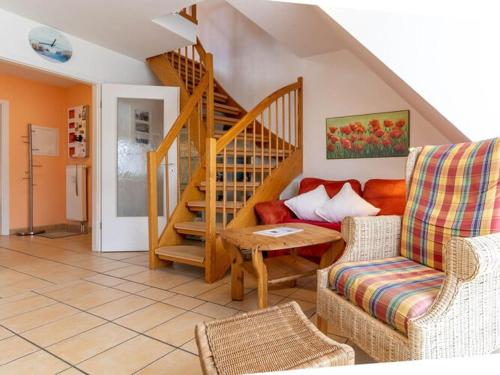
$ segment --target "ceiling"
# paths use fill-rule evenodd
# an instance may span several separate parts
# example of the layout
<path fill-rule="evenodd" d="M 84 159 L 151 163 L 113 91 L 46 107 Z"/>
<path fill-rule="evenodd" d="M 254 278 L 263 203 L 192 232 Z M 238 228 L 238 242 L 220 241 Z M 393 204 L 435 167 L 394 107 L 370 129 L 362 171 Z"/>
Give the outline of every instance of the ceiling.
<path fill-rule="evenodd" d="M 79 81 L 70 79 L 57 75 L 45 72 L 37 69 L 26 67 L 22 65 L 12 63 L 0 60 L 0 74 L 5 74 L 19 77 L 25 79 L 40 82 L 42 83 L 65 88 L 73 86 L 80 83 Z"/>
<path fill-rule="evenodd" d="M 0 0 L 0 8 L 50 26 L 72 35 L 104 47 L 140 60 L 191 44 L 193 41 L 184 34 L 177 33 L 168 28 L 168 21 L 165 21 L 165 16 L 169 16 L 183 8 L 197 2 L 195 0 L 51 0 Z M 180 16 L 173 16 L 175 25 L 179 23 Z M 154 22 L 152 20 L 162 18 L 162 22 Z M 192 26 L 194 32 L 190 34 L 194 35 L 195 27 Z M 192 25 L 188 20 L 184 21 Z"/>
<path fill-rule="evenodd" d="M 289 3 L 290 2 L 278 2 L 266 0 L 227 0 L 230 4 L 252 21 L 299 57 L 308 57 L 343 49 L 342 39 L 337 36 L 335 26 L 335 22 L 317 6 L 313 5 Z"/>

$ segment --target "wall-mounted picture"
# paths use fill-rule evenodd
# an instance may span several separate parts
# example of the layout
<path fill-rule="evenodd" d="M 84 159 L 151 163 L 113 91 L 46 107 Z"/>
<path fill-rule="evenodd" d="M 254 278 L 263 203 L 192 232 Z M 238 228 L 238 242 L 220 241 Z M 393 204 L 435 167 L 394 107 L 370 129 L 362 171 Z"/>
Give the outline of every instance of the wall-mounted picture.
<path fill-rule="evenodd" d="M 76 106 L 78 107 L 68 108 L 68 156 L 72 158 L 84 158 L 88 157 L 88 132 L 87 125 L 89 109 L 88 106 Z"/>
<path fill-rule="evenodd" d="M 339 117 L 330 118 L 326 119 L 326 151 L 327 159 L 373 158 L 386 157 L 402 157 L 407 156 L 409 152 L 410 132 L 410 115 L 408 110 L 401 111 L 387 112 Z"/>
<path fill-rule="evenodd" d="M 151 126 L 150 117 L 150 112 L 146 110 L 138 109 L 134 109 L 135 133 L 135 137 L 136 143 L 146 145 L 150 144 L 151 139 L 150 138 L 150 124 Z"/>
<path fill-rule="evenodd" d="M 39 26 L 32 29 L 29 34 L 29 41 L 33 50 L 43 58 L 52 62 L 65 63 L 72 57 L 72 48 L 70 43 L 64 35 L 55 29 L 45 26 Z"/>

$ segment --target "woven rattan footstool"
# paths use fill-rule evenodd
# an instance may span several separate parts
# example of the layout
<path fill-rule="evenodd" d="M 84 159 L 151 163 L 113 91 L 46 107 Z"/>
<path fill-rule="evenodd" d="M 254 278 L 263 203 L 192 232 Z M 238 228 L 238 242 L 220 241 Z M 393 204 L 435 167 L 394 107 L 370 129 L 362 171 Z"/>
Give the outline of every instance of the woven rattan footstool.
<path fill-rule="evenodd" d="M 203 323 L 196 326 L 196 337 L 202 369 L 205 375 L 234 375 L 305 368 L 325 367 L 354 364 L 354 352 L 352 348 L 346 345 L 338 343 L 322 334 L 304 314 L 296 301 L 277 306 L 248 313 L 236 315 L 230 318 Z"/>

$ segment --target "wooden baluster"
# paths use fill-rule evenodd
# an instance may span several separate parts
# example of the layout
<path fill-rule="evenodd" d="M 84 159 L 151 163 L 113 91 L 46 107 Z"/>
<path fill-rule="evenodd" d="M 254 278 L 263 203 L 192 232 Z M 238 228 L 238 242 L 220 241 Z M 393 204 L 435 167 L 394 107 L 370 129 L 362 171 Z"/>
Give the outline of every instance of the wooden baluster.
<path fill-rule="evenodd" d="M 217 159 L 216 148 L 216 139 L 208 137 L 206 147 L 206 205 L 205 218 L 206 222 L 205 247 L 205 261 L 206 267 L 205 280 L 213 280 L 216 260 L 215 256 L 216 234 L 216 194 L 216 179 L 217 167 L 216 163 Z"/>
<path fill-rule="evenodd" d="M 272 112 L 271 114 L 272 105 L 269 105 L 268 110 L 268 137 L 269 142 L 268 145 L 268 163 L 269 161 L 268 170 L 268 175 L 270 175 L 272 171 L 271 163 L 272 153 Z"/>
<path fill-rule="evenodd" d="M 189 83 L 189 79 L 188 68 L 189 65 L 188 60 L 188 46 L 184 47 L 184 64 L 185 62 L 184 71 L 186 87 L 188 87 Z M 191 88 L 191 90 L 187 90 L 193 93 L 195 88 L 193 81 Z"/>
<path fill-rule="evenodd" d="M 159 264 L 159 260 L 155 253 L 156 248 L 159 246 L 158 235 L 158 222 L 157 189 L 157 161 L 156 152 L 151 151 L 147 153 L 148 181 L 148 221 L 149 243 L 149 263 L 151 269 L 157 268 Z"/>
<path fill-rule="evenodd" d="M 297 118 L 297 90 L 294 90 L 294 145 L 296 149 L 298 143 L 297 140 L 297 129 L 298 125 Z"/>
<path fill-rule="evenodd" d="M 191 150 L 191 120 L 188 120 L 187 127 L 187 140 L 188 146 L 187 144 L 188 158 L 188 180 L 192 179 L 191 178 L 192 169 Z"/>
<path fill-rule="evenodd" d="M 302 149 L 303 145 L 303 78 L 299 76 L 298 83 L 299 81 L 298 96 L 298 104 L 297 108 L 298 124 L 298 148 Z"/>
<path fill-rule="evenodd" d="M 235 142 L 233 148 L 233 216 L 232 218 L 234 219 L 236 215 L 237 191 L 236 189 L 237 183 L 237 152 L 236 154 L 237 145 L 236 138 L 237 140 L 239 134 L 235 137 Z"/>
<path fill-rule="evenodd" d="M 182 172 L 182 168 L 180 168 L 180 162 L 181 142 L 181 138 L 180 133 L 181 135 L 182 129 L 177 137 L 177 188 L 177 202 L 181 201 L 180 200 L 181 191 L 181 187 L 182 175 L 181 177 Z"/>
<path fill-rule="evenodd" d="M 214 131 L 214 106 L 215 102 L 214 95 L 214 84 L 213 61 L 213 56 L 209 52 L 206 56 L 206 62 L 207 74 L 209 74 L 209 81 L 207 97 L 207 137 L 213 137 Z"/>
<path fill-rule="evenodd" d="M 227 147 L 224 147 L 223 152 L 223 180 L 222 184 L 223 186 L 222 190 L 223 192 L 223 228 L 225 228 L 227 224 L 227 208 L 226 210 L 227 202 Z"/>
<path fill-rule="evenodd" d="M 291 144 L 291 120 L 292 122 L 291 115 L 291 94 L 289 91 L 288 96 L 288 153 L 290 156 Z"/>
<path fill-rule="evenodd" d="M 247 127 L 245 127 L 244 132 L 244 137 L 243 158 L 243 163 L 244 161 L 243 168 L 243 200 L 245 206 L 246 204 L 247 184 L 246 185 L 247 179 L 247 157 L 246 159 L 247 151 Z"/>
<path fill-rule="evenodd" d="M 275 103 L 276 108 L 275 109 L 276 112 L 275 117 L 276 125 L 275 123 L 276 128 L 275 133 L 275 145 L 276 151 L 275 149 L 276 157 L 275 159 L 276 161 L 275 167 L 277 167 L 278 163 L 279 155 L 279 99 L 277 99 Z"/>
<path fill-rule="evenodd" d="M 191 46 L 192 60 L 191 64 L 192 76 L 192 80 L 194 84 L 196 82 L 195 65 L 195 49 L 194 45 Z M 197 87 L 197 84 L 196 85 Z"/>
<path fill-rule="evenodd" d="M 168 220 L 170 216 L 170 181 L 169 170 L 169 166 L 168 151 L 165 156 L 165 174 L 166 194 L 166 200 L 165 204 L 166 214 L 165 216 Z"/>
<path fill-rule="evenodd" d="M 286 120 L 285 111 L 285 95 L 283 95 L 282 98 L 282 132 L 281 136 L 282 142 L 281 141 L 282 155 L 282 159 L 280 160 L 284 161 L 285 157 L 285 118 Z"/>
<path fill-rule="evenodd" d="M 181 49 L 179 48 L 177 53 L 178 61 L 177 70 L 180 77 L 182 72 L 181 63 Z M 186 88 L 187 90 L 187 87 Z"/>
<path fill-rule="evenodd" d="M 256 186 L 255 187 L 256 181 L 256 132 L 256 121 L 254 120 L 252 125 L 253 129 L 252 128 L 253 136 L 253 144 L 252 163 L 253 167 L 252 182 L 252 195 L 254 195 L 255 194 Z"/>
<path fill-rule="evenodd" d="M 264 172 L 265 174 L 264 167 L 264 118 L 264 110 L 263 110 L 260 115 L 261 133 L 260 139 L 261 141 L 260 146 L 261 144 L 261 162 L 260 160 L 261 168 L 261 175 L 260 182 L 262 186 L 262 184 L 264 180 Z"/>

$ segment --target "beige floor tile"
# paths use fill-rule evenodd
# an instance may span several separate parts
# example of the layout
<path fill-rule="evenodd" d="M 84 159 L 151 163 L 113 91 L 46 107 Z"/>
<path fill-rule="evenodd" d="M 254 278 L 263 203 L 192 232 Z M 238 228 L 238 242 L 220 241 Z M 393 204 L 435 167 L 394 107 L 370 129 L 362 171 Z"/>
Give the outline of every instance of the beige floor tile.
<path fill-rule="evenodd" d="M 136 293 L 144 290 L 150 288 L 150 287 L 145 285 L 129 281 L 128 281 L 115 286 L 114 285 L 114 289 L 118 289 L 129 293 Z"/>
<path fill-rule="evenodd" d="M 217 319 L 224 318 L 231 316 L 237 313 L 238 311 L 234 309 L 218 305 L 208 302 L 206 302 L 191 311 Z"/>
<path fill-rule="evenodd" d="M 117 323 L 138 332 L 143 332 L 169 320 L 185 312 L 185 310 L 169 305 L 158 302 L 114 321 Z"/>
<path fill-rule="evenodd" d="M 175 293 L 167 291 L 161 289 L 153 288 L 148 287 L 148 288 L 142 291 L 138 292 L 135 293 L 135 294 L 158 301 L 161 301 L 167 298 L 175 295 Z"/>
<path fill-rule="evenodd" d="M 223 284 L 223 285 L 204 293 L 197 296 L 197 298 L 218 304 L 226 305 L 232 301 L 231 294 L 231 288 L 230 284 Z"/>
<path fill-rule="evenodd" d="M 197 356 L 185 352 L 177 349 L 136 373 L 138 375 L 161 375 L 165 374 L 174 375 L 201 375 L 202 373 L 200 362 Z"/>
<path fill-rule="evenodd" d="M 3 326 L 8 328 L 15 332 L 20 333 L 58 320 L 77 313 L 79 310 L 63 304 L 58 303 L 36 310 L 32 311 L 9 318 L 0 322 Z"/>
<path fill-rule="evenodd" d="M 116 260 L 123 260 L 129 258 L 138 257 L 136 256 L 147 254 L 147 252 L 104 252 L 102 253 L 98 253 L 95 255 L 105 258 Z"/>
<path fill-rule="evenodd" d="M 4 339 L 13 335 L 14 334 L 10 331 L 2 327 L 0 327 L 0 340 Z"/>
<path fill-rule="evenodd" d="M 275 287 L 277 288 L 270 288 L 268 291 L 269 294 L 279 295 L 280 296 L 287 297 L 289 296 L 298 290 L 298 289 L 294 287 L 293 288 L 287 287 L 279 288 Z"/>
<path fill-rule="evenodd" d="M 180 285 L 170 290 L 173 292 L 178 293 L 189 296 L 194 297 L 209 291 L 210 290 L 214 289 L 223 284 L 221 281 L 210 284 L 204 282 L 206 281 L 199 279 L 197 279 L 190 282 Z"/>
<path fill-rule="evenodd" d="M 5 339 L 0 340 L 0 365 L 7 363 L 21 357 L 38 350 L 38 348 L 27 341 L 17 336 L 13 336 Z"/>
<path fill-rule="evenodd" d="M 193 280 L 191 277 L 183 275 L 175 274 L 168 274 L 157 272 L 151 271 L 147 271 L 139 274 L 125 277 L 127 280 L 142 283 L 154 287 L 162 289 L 167 290 L 186 283 Z"/>
<path fill-rule="evenodd" d="M 39 296 L 38 294 L 31 291 L 30 291 L 6 298 L 0 298 L 0 306 L 4 304 L 10 303 L 24 299 L 32 297 L 36 297 Z"/>
<path fill-rule="evenodd" d="M 196 343 L 196 339 L 192 339 L 194 340 L 191 340 L 187 343 L 181 346 L 182 349 L 187 351 L 193 354 L 198 355 L 198 348 Z"/>
<path fill-rule="evenodd" d="M 98 327 L 57 343 L 47 348 L 48 351 L 73 364 L 81 362 L 123 342 L 137 335 L 136 333 L 112 323 L 108 323 Z"/>
<path fill-rule="evenodd" d="M 244 296 L 244 299 L 241 301 L 234 301 L 230 302 L 227 306 L 238 310 L 245 311 L 250 311 L 258 309 L 258 296 L 257 291 L 252 291 Z M 268 294 L 268 305 L 271 306 L 275 305 L 281 302 L 284 298 L 284 297 L 272 294 Z"/>
<path fill-rule="evenodd" d="M 127 265 L 125 267 L 110 271 L 106 272 L 106 274 L 111 276 L 124 278 L 122 277 L 124 277 L 133 275 L 139 273 L 144 272 L 148 270 L 146 267 L 134 265 Z"/>
<path fill-rule="evenodd" d="M 123 280 L 119 278 L 114 277 L 102 274 L 97 275 L 86 278 L 86 280 L 91 282 L 110 287 L 116 286 L 117 285 L 123 283 Z"/>
<path fill-rule="evenodd" d="M 50 299 L 43 296 L 36 296 L 22 299 L 0 305 L 0 319 L 3 320 L 7 318 L 27 312 L 35 310 L 56 303 L 56 301 Z"/>
<path fill-rule="evenodd" d="M 95 284 L 87 281 L 78 281 L 77 283 L 73 282 L 66 284 L 64 284 L 59 288 L 54 289 L 56 290 L 40 291 L 40 293 L 48 297 L 55 299 L 59 301 L 64 302 L 68 300 L 73 299 L 77 296 L 82 296 L 94 292 L 105 289 L 105 286 Z"/>
<path fill-rule="evenodd" d="M 195 313 L 189 311 L 160 325 L 144 333 L 147 335 L 156 338 L 169 344 L 178 347 L 183 345 L 195 337 L 195 326 L 199 323 L 206 321 L 212 320 L 211 318 Z"/>
<path fill-rule="evenodd" d="M 300 300 L 298 299 L 286 298 L 283 300 L 279 302 L 282 303 L 286 303 L 292 301 L 293 301 L 297 302 L 303 311 L 306 316 L 310 317 L 314 315 L 316 311 L 316 304 L 305 301 Z"/>
<path fill-rule="evenodd" d="M 315 290 L 311 290 L 299 288 L 299 289 L 290 295 L 289 294 L 289 298 L 294 299 L 296 299 L 305 301 L 316 304 L 316 296 L 317 294 Z"/>
<path fill-rule="evenodd" d="M 52 283 L 36 278 L 32 278 L 24 280 L 5 286 L 0 286 L 0 297 L 5 298 L 28 291 L 33 290 L 47 286 L 52 285 Z"/>
<path fill-rule="evenodd" d="M 49 375 L 56 374 L 70 367 L 69 365 L 46 352 L 40 350 L 2 366 L 0 370 L 2 375 L 6 375 L 13 374 L 11 375 L 26 374 Z"/>
<path fill-rule="evenodd" d="M 178 294 L 171 297 L 165 298 L 162 302 L 178 307 L 188 310 L 190 310 L 204 303 L 203 301 L 190 297 Z"/>
<path fill-rule="evenodd" d="M 80 371 L 75 368 L 72 367 L 59 373 L 58 375 L 80 375 L 84 374 L 84 373 Z"/>
<path fill-rule="evenodd" d="M 49 346 L 66 339 L 106 323 L 106 321 L 92 315 L 82 312 L 40 327 L 24 332 L 23 337 L 38 345 L 45 347 Z"/>
<path fill-rule="evenodd" d="M 99 306 L 88 311 L 96 315 L 108 320 L 114 320 L 118 318 L 126 315 L 143 308 L 156 302 L 146 298 L 134 295 L 128 295 L 128 296 L 121 298 L 105 304 Z"/>
<path fill-rule="evenodd" d="M 142 336 L 138 336 L 117 346 L 97 355 L 78 365 L 79 368 L 90 374 L 102 374 L 127 375 L 135 372 L 150 364 L 175 349 L 165 344 L 159 342 L 155 340 Z"/>
<path fill-rule="evenodd" d="M 89 293 L 82 296 L 67 300 L 66 303 L 72 306 L 76 307 L 80 309 L 87 310 L 92 308 L 106 303 L 123 297 L 128 295 L 128 293 L 121 291 L 109 288 L 104 289 L 95 291 L 96 292 Z"/>

